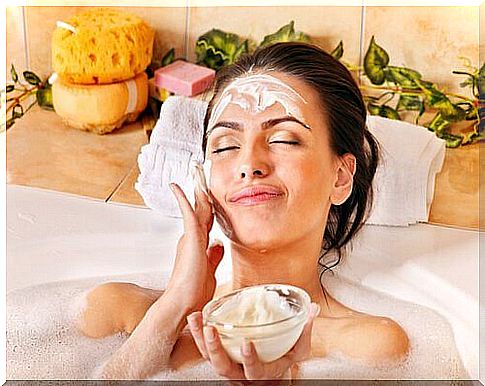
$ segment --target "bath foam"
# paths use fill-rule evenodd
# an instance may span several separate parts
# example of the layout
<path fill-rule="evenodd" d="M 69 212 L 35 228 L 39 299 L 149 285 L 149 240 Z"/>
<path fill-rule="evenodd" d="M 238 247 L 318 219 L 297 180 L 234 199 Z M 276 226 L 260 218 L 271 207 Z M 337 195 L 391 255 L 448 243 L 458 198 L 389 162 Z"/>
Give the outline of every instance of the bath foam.
<path fill-rule="evenodd" d="M 7 379 L 95 379 L 94 375 L 98 366 L 106 361 L 127 339 L 127 335 L 119 334 L 101 339 L 92 339 L 82 336 L 74 326 L 75 317 L 82 311 L 83 297 L 93 286 L 109 281 L 124 281 L 156 289 L 164 288 L 169 276 L 152 271 L 148 273 L 82 279 L 44 284 L 10 292 L 7 296 Z M 464 379 L 468 378 L 456 348 L 451 328 L 447 321 L 437 313 L 425 307 L 403 301 L 331 275 L 324 275 L 324 283 L 328 291 L 341 302 L 359 311 L 390 317 L 399 323 L 407 332 L 411 343 L 411 353 L 408 360 L 398 366 L 371 368 L 355 360 L 350 360 L 338 354 L 334 354 L 325 358 L 313 358 L 300 364 L 298 378 L 329 379 Z M 202 380 L 225 379 L 213 371 L 209 363 L 202 360 L 196 363 L 184 366 L 176 370 L 163 371 L 150 378 L 154 380 Z"/>

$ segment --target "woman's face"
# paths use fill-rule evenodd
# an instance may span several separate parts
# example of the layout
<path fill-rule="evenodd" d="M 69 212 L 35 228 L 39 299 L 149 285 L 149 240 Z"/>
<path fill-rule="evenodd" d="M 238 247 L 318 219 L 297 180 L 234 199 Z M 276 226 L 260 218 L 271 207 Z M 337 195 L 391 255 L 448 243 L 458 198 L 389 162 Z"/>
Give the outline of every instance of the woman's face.
<path fill-rule="evenodd" d="M 206 158 L 211 161 L 209 189 L 223 211 L 233 231 L 231 238 L 246 247 L 259 250 L 280 247 L 286 243 L 293 243 L 313 232 L 318 232 L 322 237 L 330 204 L 330 199 L 337 177 L 335 158 L 330 149 L 328 129 L 325 125 L 326 120 L 319 106 L 318 94 L 302 80 L 274 71 L 271 75 L 289 86 L 304 99 L 298 98 L 289 91 L 287 96 L 280 94 L 281 103 L 277 102 L 255 113 L 239 103 L 228 103 L 208 127 Z M 289 119 L 287 112 L 287 107 L 305 126 Z M 245 192 L 254 196 L 237 199 L 238 194 Z M 253 195 L 262 192 L 247 190 L 260 188 L 268 193 Z M 278 123 L 268 125 L 264 123 L 278 118 Z"/>

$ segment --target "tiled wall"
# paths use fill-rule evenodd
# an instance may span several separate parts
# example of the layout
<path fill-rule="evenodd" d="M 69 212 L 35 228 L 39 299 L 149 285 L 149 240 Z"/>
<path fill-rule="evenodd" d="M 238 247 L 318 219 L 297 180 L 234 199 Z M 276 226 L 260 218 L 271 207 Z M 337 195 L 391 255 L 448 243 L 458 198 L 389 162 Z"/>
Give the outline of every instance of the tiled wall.
<path fill-rule="evenodd" d="M 452 74 L 453 69 L 460 69 L 462 63 L 458 56 L 467 56 L 476 67 L 485 61 L 484 1 L 480 7 L 425 7 L 347 6 L 214 7 L 123 7 L 131 12 L 142 17 L 156 30 L 154 53 L 156 59 L 160 59 L 171 47 L 175 48 L 176 56 L 196 61 L 194 47 L 198 37 L 212 28 L 219 28 L 259 42 L 265 37 L 293 19 L 296 29 L 310 35 L 315 43 L 329 52 L 342 40 L 344 44 L 344 61 L 360 66 L 372 36 L 389 53 L 391 65 L 410 67 L 422 73 L 423 77 L 434 82 L 452 92 L 471 95 L 460 87 L 463 78 Z M 430 222 L 457 226 L 478 227 L 479 172 L 480 168 L 478 145 L 448 150 L 442 172 L 437 176 L 436 189 L 430 216 Z M 13 62 L 19 72 L 28 68 L 45 78 L 51 73 L 50 45 L 51 35 L 57 20 L 64 20 L 86 7 L 7 7 L 7 69 Z M 129 175 L 113 198 L 124 203 L 122 196 L 140 199 L 134 192 L 133 183 L 138 173 L 136 167 L 134 154 L 127 152 L 123 171 L 116 169 L 112 176 Z M 22 149 L 24 140 L 11 141 L 15 133 L 10 132 L 10 144 L 15 143 Z M 106 191 L 98 189 L 92 197 L 106 197 Z M 199 3 L 204 0 L 178 0 L 185 4 Z M 132 149 L 136 153 L 140 144 L 139 140 Z M 38 153 L 43 151 L 41 144 L 34 149 Z M 20 130 L 16 130 L 17 135 L 27 135 Z M 100 182 L 106 185 L 109 181 L 100 178 Z M 22 164 L 16 167 L 23 174 Z M 116 140 L 116 135 L 105 139 Z M 63 142 L 56 142 L 57 149 Z M 28 185 L 32 180 L 22 182 Z"/>
<path fill-rule="evenodd" d="M 296 28 L 310 35 L 315 43 L 327 50 L 332 50 L 341 39 L 344 43 L 344 60 L 357 65 L 362 61 L 373 34 L 377 42 L 386 49 L 393 65 L 406 66 L 420 71 L 426 79 L 433 81 L 453 92 L 463 92 L 459 85 L 463 78 L 452 74 L 452 70 L 457 69 L 462 65 L 459 56 L 467 56 L 475 66 L 479 66 L 479 7 L 447 7 L 324 6 L 234 7 L 122 7 L 146 20 L 156 31 L 154 55 L 159 58 L 173 46 L 177 55 L 195 61 L 194 43 L 200 35 L 213 28 L 218 28 L 250 38 L 259 43 L 265 35 L 273 32 L 291 20 L 295 21 Z M 7 69 L 13 61 L 19 70 L 27 67 L 43 76 L 47 76 L 51 72 L 50 39 L 57 20 L 63 20 L 87 7 L 12 7 L 7 9 Z"/>

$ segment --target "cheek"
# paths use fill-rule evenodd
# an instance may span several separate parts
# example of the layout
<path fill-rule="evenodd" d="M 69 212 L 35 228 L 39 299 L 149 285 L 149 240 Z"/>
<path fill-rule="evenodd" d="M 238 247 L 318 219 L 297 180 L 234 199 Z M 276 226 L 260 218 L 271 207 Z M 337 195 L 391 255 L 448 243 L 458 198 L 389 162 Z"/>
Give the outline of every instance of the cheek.
<path fill-rule="evenodd" d="M 211 168 L 208 172 L 210 179 L 207 181 L 209 189 L 218 201 L 223 202 L 226 190 L 229 186 L 230 176 L 230 169 L 228 164 L 224 162 L 216 162 L 212 162 Z"/>
<path fill-rule="evenodd" d="M 316 207 L 321 205 L 328 198 L 332 183 L 332 172 L 328 161 L 317 158 L 307 158 L 289 168 L 282 169 L 282 174 L 281 178 L 287 185 L 290 197 L 292 195 L 296 205 L 300 205 L 304 202 L 308 206 Z"/>

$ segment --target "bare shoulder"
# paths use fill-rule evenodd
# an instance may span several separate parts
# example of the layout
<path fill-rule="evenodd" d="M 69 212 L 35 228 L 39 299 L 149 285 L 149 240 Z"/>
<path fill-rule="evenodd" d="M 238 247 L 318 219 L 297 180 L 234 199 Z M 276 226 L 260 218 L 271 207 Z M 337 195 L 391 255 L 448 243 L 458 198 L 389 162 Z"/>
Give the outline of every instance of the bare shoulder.
<path fill-rule="evenodd" d="M 409 339 L 405 331 L 400 325 L 390 318 L 361 314 L 340 318 L 318 318 L 316 326 L 320 333 L 316 332 L 318 337 L 318 341 L 326 347 L 326 354 L 335 351 L 340 352 L 349 357 L 360 359 L 373 363 L 391 362 L 398 361 L 406 357 L 409 350 Z"/>
<path fill-rule="evenodd" d="M 352 357 L 374 361 L 394 361 L 402 359 L 409 352 L 409 340 L 407 334 L 400 325 L 390 318 L 366 315 L 353 318 L 347 323 L 342 325 L 342 346 Z"/>

